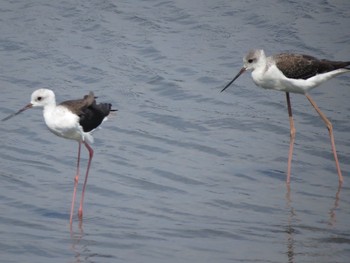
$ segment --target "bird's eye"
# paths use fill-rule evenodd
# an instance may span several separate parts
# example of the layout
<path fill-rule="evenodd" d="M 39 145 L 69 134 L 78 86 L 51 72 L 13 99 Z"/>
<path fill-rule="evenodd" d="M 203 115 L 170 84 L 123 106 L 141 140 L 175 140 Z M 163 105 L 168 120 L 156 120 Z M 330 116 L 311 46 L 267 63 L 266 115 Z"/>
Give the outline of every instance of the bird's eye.
<path fill-rule="evenodd" d="M 42 99 L 42 97 L 40 96 L 36 98 L 38 99 L 36 100 L 41 101 Z"/>
<path fill-rule="evenodd" d="M 252 63 L 253 61 L 253 59 L 248 59 L 248 63 Z"/>

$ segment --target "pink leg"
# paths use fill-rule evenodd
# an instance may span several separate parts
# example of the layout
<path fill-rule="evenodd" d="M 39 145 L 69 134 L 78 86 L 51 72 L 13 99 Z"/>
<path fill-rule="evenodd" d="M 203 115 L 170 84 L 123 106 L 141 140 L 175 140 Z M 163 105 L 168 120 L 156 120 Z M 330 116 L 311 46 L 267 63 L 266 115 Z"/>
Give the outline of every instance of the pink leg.
<path fill-rule="evenodd" d="M 77 165 L 77 169 L 76 174 L 74 180 L 74 186 L 72 202 L 71 206 L 70 219 L 70 225 L 72 225 L 72 220 L 74 211 L 74 207 L 76 196 L 76 194 L 78 182 L 80 172 L 79 168 L 80 170 L 80 159 L 81 147 L 81 143 L 79 140 L 78 152 Z"/>
<path fill-rule="evenodd" d="M 328 129 L 331 142 L 332 149 L 335 161 L 338 174 L 339 183 L 341 184 L 343 182 L 343 178 L 339 164 L 336 150 L 334 138 L 333 133 L 333 128 L 331 123 L 328 119 L 321 111 L 311 97 L 307 94 L 305 94 L 307 98 L 320 116 L 325 123 Z"/>
<path fill-rule="evenodd" d="M 83 210 L 83 205 L 84 197 L 86 186 L 88 175 L 90 167 L 94 152 L 92 148 L 84 141 L 85 142 L 83 142 L 89 152 L 89 156 L 88 165 L 87 167 L 85 179 L 82 191 L 82 193 L 78 215 L 80 219 L 82 218 Z"/>
<path fill-rule="evenodd" d="M 291 166 L 293 151 L 295 138 L 296 130 L 294 126 L 294 123 L 292 113 L 291 104 L 290 99 L 289 92 L 286 92 L 286 96 L 287 102 L 288 110 L 290 125 L 290 145 L 288 158 L 287 177 L 286 183 L 288 184 L 290 183 L 291 171 Z"/>

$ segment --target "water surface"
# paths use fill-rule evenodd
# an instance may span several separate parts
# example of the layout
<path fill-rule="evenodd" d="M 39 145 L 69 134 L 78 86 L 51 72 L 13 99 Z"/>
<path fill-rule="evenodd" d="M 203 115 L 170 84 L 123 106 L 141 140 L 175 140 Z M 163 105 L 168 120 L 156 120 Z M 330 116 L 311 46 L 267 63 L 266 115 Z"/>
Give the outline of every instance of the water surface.
<path fill-rule="evenodd" d="M 27 111 L 1 124 L 0 177 L 0 238 L 1 262 L 285 262 L 348 262 L 350 255 L 350 201 L 349 175 L 350 137 L 349 76 L 340 76 L 312 91 L 311 95 L 334 125 L 335 139 L 345 182 L 342 188 L 338 188 L 337 176 L 327 130 L 304 96 L 291 95 L 297 133 L 292 166 L 292 181 L 289 189 L 285 184 L 289 136 L 289 125 L 284 93 L 257 89 L 248 74 L 241 76 L 226 93 L 219 92 L 241 67 L 243 55 L 251 48 L 264 48 L 268 55 L 284 51 L 300 52 L 335 60 L 349 60 L 349 1 L 267 1 L 259 5 L 254 1 L 111 1 L 55 1 L 31 0 L 27 1 L 3 1 L 0 8 L 0 60 L 1 65 L 0 84 L 2 92 L 0 111 L 2 118 L 27 104 L 33 90 L 46 87 L 54 90 L 58 101 L 81 97 L 91 90 L 98 96 L 98 100 L 112 103 L 119 111 L 95 133 L 95 154 L 90 172 L 82 222 L 75 217 L 71 234 L 69 227 L 69 213 L 78 143 L 57 138 L 46 129 L 39 109 Z M 83 151 L 82 171 L 86 165 L 87 153 Z"/>

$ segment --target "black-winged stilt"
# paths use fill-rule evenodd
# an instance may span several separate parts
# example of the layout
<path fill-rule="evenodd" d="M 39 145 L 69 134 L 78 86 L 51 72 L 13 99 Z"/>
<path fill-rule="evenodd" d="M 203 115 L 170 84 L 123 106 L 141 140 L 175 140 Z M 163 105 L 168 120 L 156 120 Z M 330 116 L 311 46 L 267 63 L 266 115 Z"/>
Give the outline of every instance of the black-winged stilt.
<path fill-rule="evenodd" d="M 295 130 L 291 106 L 289 93 L 297 93 L 304 94 L 310 102 L 325 123 L 329 131 L 334 159 L 335 159 L 339 182 L 343 183 L 343 178 L 339 164 L 334 140 L 332 124 L 322 112 L 308 93 L 312 89 L 324 82 L 336 76 L 350 71 L 350 61 L 345 62 L 341 61 L 320 60 L 314 57 L 307 55 L 284 53 L 266 57 L 263 50 L 251 50 L 243 59 L 244 65 L 237 75 L 223 88 L 221 92 L 228 88 L 241 74 L 248 70 L 252 70 L 252 79 L 256 85 L 266 89 L 272 89 L 286 92 L 286 96 L 290 123 L 290 146 L 288 159 L 287 178 L 287 183 L 290 183 L 291 165 L 295 135 Z"/>
<path fill-rule="evenodd" d="M 89 157 L 81 198 L 78 214 L 79 218 L 82 218 L 83 210 L 83 203 L 87 180 L 91 163 L 93 156 L 93 150 L 88 143 L 93 143 L 93 137 L 91 133 L 97 127 L 104 121 L 111 111 L 117 111 L 111 109 L 112 104 L 104 103 L 96 104 L 95 97 L 92 91 L 82 99 L 65 101 L 57 105 L 54 92 L 48 89 L 38 89 L 31 94 L 31 102 L 23 108 L 3 119 L 2 121 L 5 121 L 26 110 L 33 107 L 43 107 L 43 114 L 45 122 L 50 131 L 56 135 L 64 138 L 78 141 L 79 144 L 78 149 L 77 170 L 74 180 L 74 187 L 70 215 L 70 224 L 72 224 L 77 187 L 80 171 L 79 172 L 80 162 L 81 143 L 83 143 L 89 152 Z"/>

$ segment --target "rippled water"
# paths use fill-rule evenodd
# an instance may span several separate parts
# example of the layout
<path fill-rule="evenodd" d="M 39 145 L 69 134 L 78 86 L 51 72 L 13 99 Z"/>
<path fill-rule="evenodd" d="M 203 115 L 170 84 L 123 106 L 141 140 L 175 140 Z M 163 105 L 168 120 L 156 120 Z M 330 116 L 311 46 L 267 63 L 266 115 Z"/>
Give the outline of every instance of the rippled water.
<path fill-rule="evenodd" d="M 338 190 L 337 175 L 326 128 L 303 95 L 291 95 L 297 131 L 290 189 L 286 188 L 285 181 L 289 140 L 289 125 L 284 94 L 256 88 L 248 74 L 242 75 L 226 93 L 218 92 L 240 69 L 244 53 L 251 48 L 264 48 L 268 55 L 283 51 L 296 51 L 336 60 L 349 60 L 349 19 L 350 1 L 266 1 L 258 4 L 254 1 L 117 1 L 107 0 L 69 1 L 2 1 L 0 8 L 0 84 L 2 92 L 0 111 L 2 118 L 27 104 L 32 91 L 40 87 L 54 89 L 58 101 L 81 97 L 89 91 L 94 91 L 100 101 L 111 102 L 119 111 L 95 133 L 95 153 L 88 183 L 82 223 L 75 216 L 72 233 L 69 228 L 69 213 L 78 143 L 57 138 L 46 129 L 40 109 L 28 111 L 1 124 L 0 177 L 0 262 L 285 262 L 350 262 L 350 198 L 349 177 L 350 135 L 349 76 L 340 76 L 310 93 L 333 123 L 337 148 L 345 182 Z M 84 150 L 82 167 L 86 166 L 87 154 Z"/>

